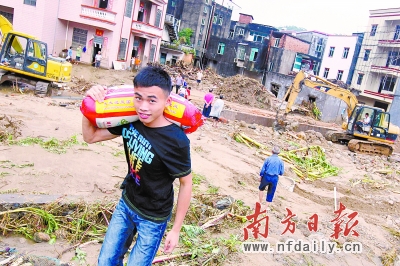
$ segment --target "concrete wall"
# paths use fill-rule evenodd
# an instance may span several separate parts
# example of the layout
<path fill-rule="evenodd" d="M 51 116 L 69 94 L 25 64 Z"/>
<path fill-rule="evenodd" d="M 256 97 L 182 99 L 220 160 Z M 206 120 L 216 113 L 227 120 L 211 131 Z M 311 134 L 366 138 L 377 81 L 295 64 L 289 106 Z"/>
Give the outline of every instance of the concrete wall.
<path fill-rule="evenodd" d="M 278 36 L 273 34 L 270 40 L 273 47 L 275 43 L 275 40 L 279 38 L 280 40 L 279 45 L 276 47 L 281 48 L 288 50 L 302 53 L 307 54 L 309 49 L 310 44 L 307 42 L 299 39 L 287 34 L 281 35 L 283 36 Z"/>
<path fill-rule="evenodd" d="M 308 42 L 310 42 L 310 45 L 308 53 L 309 55 L 322 59 L 323 54 L 325 49 L 328 36 L 327 34 L 323 34 L 318 32 L 310 31 L 306 32 L 300 32 L 296 33 L 296 37 L 297 37 Z M 322 44 L 322 48 L 320 52 L 316 51 L 319 42 L 323 43 Z"/>
<path fill-rule="evenodd" d="M 268 62 L 268 64 L 274 63 L 273 64 L 271 71 L 286 75 L 291 71 L 293 66 L 294 60 L 296 56 L 296 52 L 275 47 L 270 47 L 270 52 Z M 267 69 L 269 70 L 269 64 Z"/>
<path fill-rule="evenodd" d="M 254 18 L 250 15 L 243 14 L 239 14 L 239 23 L 242 23 L 247 24 L 252 23 L 253 19 Z"/>
<path fill-rule="evenodd" d="M 397 82 L 397 88 L 395 89 L 394 98 L 390 107 L 389 112 L 391 116 L 391 120 L 390 122 L 400 127 L 400 111 L 399 113 L 400 107 L 400 82 Z"/>
<path fill-rule="evenodd" d="M 342 122 L 341 113 L 346 110 L 347 106 L 342 100 L 305 86 L 303 86 L 301 91 L 298 96 L 295 102 L 295 105 L 301 105 L 302 101 L 309 101 L 309 97 L 315 98 L 316 105 L 321 110 L 322 114 L 321 120 L 325 122 Z M 266 80 L 264 86 L 272 92 L 273 85 L 279 87 L 277 98 L 279 99 L 283 99 L 288 89 L 291 85 L 293 81 L 294 77 L 277 73 L 268 72 L 266 75 Z"/>

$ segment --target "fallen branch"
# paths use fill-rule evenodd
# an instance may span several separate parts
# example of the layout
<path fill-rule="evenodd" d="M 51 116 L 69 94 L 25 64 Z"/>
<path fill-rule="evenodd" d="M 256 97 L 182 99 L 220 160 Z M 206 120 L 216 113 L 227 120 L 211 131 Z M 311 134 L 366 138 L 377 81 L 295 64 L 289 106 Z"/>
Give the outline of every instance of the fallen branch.
<path fill-rule="evenodd" d="M 5 265 L 15 258 L 16 256 L 17 255 L 12 255 L 12 256 L 2 261 L 0 261 L 0 265 Z"/>
<path fill-rule="evenodd" d="M 193 254 L 191 253 L 182 253 L 180 254 L 170 255 L 166 255 L 155 257 L 152 263 L 152 264 L 156 264 L 157 263 L 169 261 L 174 259 L 177 258 L 183 257 L 190 256 Z"/>
<path fill-rule="evenodd" d="M 212 226 L 216 225 L 215 223 L 217 222 L 228 215 L 228 212 L 224 212 L 226 213 L 223 213 L 217 216 L 211 220 L 207 222 L 200 227 L 203 229 L 205 229 Z"/>

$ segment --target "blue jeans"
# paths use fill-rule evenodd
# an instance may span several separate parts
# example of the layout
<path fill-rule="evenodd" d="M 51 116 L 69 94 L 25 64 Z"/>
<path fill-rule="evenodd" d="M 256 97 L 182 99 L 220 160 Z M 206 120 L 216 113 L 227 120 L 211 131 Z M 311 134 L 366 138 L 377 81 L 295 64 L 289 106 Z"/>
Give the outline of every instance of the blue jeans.
<path fill-rule="evenodd" d="M 267 194 L 266 197 L 266 201 L 268 202 L 272 202 L 277 186 L 279 179 L 279 177 L 277 176 L 269 176 L 267 175 L 262 178 L 259 188 L 260 191 L 264 191 L 267 186 L 268 186 Z"/>
<path fill-rule="evenodd" d="M 151 265 L 154 258 L 159 247 L 167 225 L 167 221 L 159 224 L 139 217 L 121 198 L 113 214 L 102 246 L 100 252 L 98 260 L 98 266 L 123 266 L 123 258 L 129 247 L 135 234 L 139 233 L 135 244 L 128 258 L 128 266 L 144 266 Z"/>

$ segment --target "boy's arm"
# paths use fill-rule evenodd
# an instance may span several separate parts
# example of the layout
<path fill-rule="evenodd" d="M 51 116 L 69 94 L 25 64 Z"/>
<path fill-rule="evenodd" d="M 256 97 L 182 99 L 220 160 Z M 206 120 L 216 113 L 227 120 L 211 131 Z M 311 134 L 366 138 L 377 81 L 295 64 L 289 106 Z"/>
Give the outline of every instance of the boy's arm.
<path fill-rule="evenodd" d="M 168 232 L 165 242 L 164 249 L 164 253 L 171 253 L 177 245 L 179 241 L 179 234 L 185 217 L 190 204 L 192 188 L 192 174 L 187 175 L 187 176 L 179 178 L 180 184 L 175 220 L 172 228 L 170 232 Z"/>
<path fill-rule="evenodd" d="M 90 144 L 96 142 L 108 140 L 118 137 L 118 135 L 111 134 L 107 129 L 101 129 L 94 126 L 91 123 L 85 116 L 83 116 L 82 121 L 82 133 L 84 141 Z"/>

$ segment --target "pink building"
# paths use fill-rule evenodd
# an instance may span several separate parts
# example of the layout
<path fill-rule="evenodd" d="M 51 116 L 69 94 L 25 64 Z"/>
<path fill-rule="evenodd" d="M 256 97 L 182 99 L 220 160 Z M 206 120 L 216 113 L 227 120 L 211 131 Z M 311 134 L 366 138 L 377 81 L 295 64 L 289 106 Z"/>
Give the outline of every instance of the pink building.
<path fill-rule="evenodd" d="M 93 63 L 95 54 L 100 50 L 102 55 L 101 67 L 112 68 L 114 64 L 125 68 L 131 66 L 131 59 L 136 56 L 140 57 L 142 65 L 159 60 L 159 52 L 167 4 L 167 0 L 54 0 L 1 0 L 0 5 L 0 14 L 11 20 L 15 30 L 35 36 L 40 40 L 47 43 L 49 53 L 58 54 L 65 48 L 73 47 L 73 58 L 76 54 L 76 48 L 80 45 L 84 51 L 81 56 L 81 61 L 88 63 Z"/>

